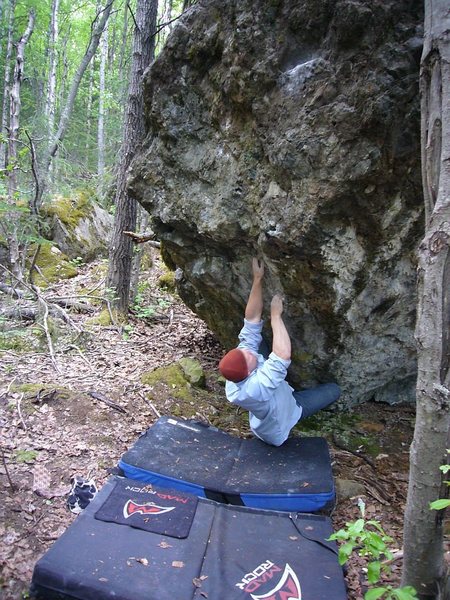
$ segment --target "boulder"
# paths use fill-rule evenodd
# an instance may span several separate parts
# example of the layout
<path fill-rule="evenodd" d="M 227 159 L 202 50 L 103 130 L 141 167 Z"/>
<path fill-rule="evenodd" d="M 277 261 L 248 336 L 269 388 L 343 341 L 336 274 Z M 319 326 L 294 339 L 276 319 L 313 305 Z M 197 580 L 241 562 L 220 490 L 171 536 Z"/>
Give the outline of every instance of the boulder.
<path fill-rule="evenodd" d="M 200 0 L 179 21 L 161 53 L 146 73 L 145 94 L 147 137 L 132 165 L 128 190 L 152 216 L 153 228 L 162 242 L 163 259 L 176 273 L 178 292 L 187 305 L 209 325 L 227 349 L 235 345 L 251 283 L 251 256 L 260 255 L 266 263 L 265 292 L 266 310 L 273 294 L 280 291 L 286 299 L 284 318 L 293 342 L 293 359 L 288 378 L 295 387 L 308 387 L 320 382 L 337 381 L 343 389 L 343 402 L 349 405 L 371 399 L 393 402 L 413 400 L 416 374 L 416 356 L 413 336 L 416 300 L 416 248 L 424 227 L 420 165 L 418 77 L 422 34 L 422 2 L 418 0 L 228 0 Z M 265 335 L 270 338 L 270 324 L 266 318 Z"/>
<path fill-rule="evenodd" d="M 72 259 L 79 257 L 85 261 L 108 256 L 108 246 L 115 218 L 105 210 L 97 203 L 80 192 L 72 197 L 56 197 L 42 208 L 42 212 L 49 222 L 50 228 L 49 236 L 60 249 L 64 253 Z"/>

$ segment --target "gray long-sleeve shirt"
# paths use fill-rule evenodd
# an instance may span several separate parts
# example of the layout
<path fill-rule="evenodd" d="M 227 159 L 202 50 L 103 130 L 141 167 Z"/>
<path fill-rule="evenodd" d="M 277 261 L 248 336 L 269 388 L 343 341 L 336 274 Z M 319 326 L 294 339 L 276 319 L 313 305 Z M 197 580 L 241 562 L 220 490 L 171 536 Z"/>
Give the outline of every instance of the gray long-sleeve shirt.
<path fill-rule="evenodd" d="M 258 351 L 262 340 L 261 334 L 263 322 L 253 323 L 244 319 L 244 325 L 239 335 L 240 342 L 238 348 L 250 350 L 257 356 L 257 368 L 244 380 L 237 383 L 226 381 L 226 396 L 231 403 L 240 406 L 249 411 L 249 421 L 252 432 L 259 438 L 268 444 L 279 446 L 288 438 L 290 430 L 300 420 L 302 409 L 296 403 L 292 394 L 293 388 L 285 381 L 286 373 L 291 361 L 282 359 L 272 351 L 266 360 Z"/>

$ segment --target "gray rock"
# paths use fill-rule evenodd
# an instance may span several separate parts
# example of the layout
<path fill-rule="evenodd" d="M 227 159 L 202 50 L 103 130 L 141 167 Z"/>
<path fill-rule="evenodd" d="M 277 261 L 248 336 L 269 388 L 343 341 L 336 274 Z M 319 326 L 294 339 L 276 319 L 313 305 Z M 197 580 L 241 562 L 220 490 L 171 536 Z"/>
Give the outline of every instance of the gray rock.
<path fill-rule="evenodd" d="M 352 480 L 343 479 L 337 478 L 335 482 L 336 493 L 338 500 L 347 499 L 362 496 L 366 494 L 365 486 L 356 481 Z"/>
<path fill-rule="evenodd" d="M 52 210 L 48 217 L 51 228 L 50 237 L 63 253 L 72 258 L 79 257 L 86 261 L 108 256 L 109 241 L 114 223 L 114 217 L 92 200 L 84 201 L 80 211 L 75 198 L 73 212 L 67 211 L 68 202 L 67 198 L 53 199 Z"/>
<path fill-rule="evenodd" d="M 260 255 L 266 262 L 265 294 L 266 306 L 276 291 L 286 297 L 285 320 L 293 341 L 293 360 L 289 374 L 292 384 L 299 387 L 336 380 L 343 389 L 343 402 L 350 404 L 372 399 L 395 402 L 413 399 L 416 365 L 413 332 L 416 305 L 415 250 L 423 230 L 419 135 L 418 66 L 423 4 L 418 0 L 387 0 L 381 4 L 366 0 L 227 0 L 199 0 L 178 23 L 166 45 L 147 73 L 145 95 L 148 136 L 133 164 L 130 177 L 130 191 L 153 216 L 153 227 L 162 242 L 165 261 L 177 270 L 178 294 L 212 329 L 227 348 L 235 344 L 250 287 L 252 255 Z M 264 332 L 271 337 L 268 321 Z"/>

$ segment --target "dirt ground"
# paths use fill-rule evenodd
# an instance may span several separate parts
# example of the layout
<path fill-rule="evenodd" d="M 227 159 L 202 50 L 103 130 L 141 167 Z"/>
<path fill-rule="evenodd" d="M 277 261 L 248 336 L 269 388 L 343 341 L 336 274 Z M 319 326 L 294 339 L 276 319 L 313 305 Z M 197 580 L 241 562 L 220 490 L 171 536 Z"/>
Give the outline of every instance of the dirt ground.
<path fill-rule="evenodd" d="M 226 404 L 223 385 L 218 379 L 216 364 L 223 350 L 207 328 L 178 299 L 159 287 L 158 279 L 165 271 L 155 250 L 154 264 L 145 275 L 140 313 L 146 318 L 133 317 L 127 327 L 97 325 L 91 321 L 102 309 L 98 303 L 94 315 L 68 310 L 73 324 L 65 324 L 55 339 L 54 365 L 44 340 L 28 349 L 1 350 L 0 387 L 1 459 L 0 466 L 0 596 L 5 600 L 26 598 L 35 562 L 77 517 L 65 507 L 71 479 L 74 474 L 93 479 L 101 487 L 121 456 L 160 415 L 194 417 L 215 425 L 235 435 L 249 436 L 246 415 Z M 412 406 L 391 406 L 369 403 L 345 414 L 330 412 L 296 427 L 292 435 L 315 434 L 328 438 L 339 495 L 332 519 L 335 530 L 359 517 L 358 497 L 365 501 L 367 518 L 376 518 L 392 538 L 391 549 L 395 552 L 402 548 L 402 520 L 407 488 L 408 454 L 414 426 L 414 411 Z M 206 372 L 206 390 L 181 394 L 175 385 L 163 380 L 157 384 L 143 384 L 141 378 L 144 373 L 169 365 L 183 357 L 198 359 Z M 53 286 L 51 293 L 59 296 L 92 295 L 104 276 L 104 263 L 81 266 L 77 278 Z M 356 556 L 349 561 L 347 572 L 348 599 L 363 599 L 365 588 L 365 560 Z M 391 562 L 391 572 L 383 580 L 397 587 L 401 570 L 401 557 Z M 40 334 L 34 322 L 20 325 L 31 340 Z M 3 332 L 19 325 L 3 322 Z M 154 307 L 153 311 L 142 311 L 143 305 Z"/>

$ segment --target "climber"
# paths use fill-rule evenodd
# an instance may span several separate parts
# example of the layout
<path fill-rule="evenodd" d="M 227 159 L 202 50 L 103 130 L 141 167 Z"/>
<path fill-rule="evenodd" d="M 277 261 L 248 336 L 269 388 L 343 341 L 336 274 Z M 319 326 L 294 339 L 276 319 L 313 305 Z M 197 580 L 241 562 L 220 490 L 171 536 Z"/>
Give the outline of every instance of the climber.
<path fill-rule="evenodd" d="M 334 383 L 326 383 L 309 390 L 295 391 L 285 380 L 291 357 L 291 341 L 282 318 L 283 308 L 283 298 L 276 294 L 271 301 L 271 324 L 273 337 L 272 352 L 265 351 L 265 343 L 262 338 L 262 316 L 263 306 L 262 283 L 264 272 L 264 263 L 256 258 L 252 259 L 253 281 L 245 312 L 244 325 L 239 335 L 240 344 L 224 356 L 219 364 L 219 370 L 226 380 L 226 396 L 230 402 L 249 411 L 249 421 L 252 432 L 263 441 L 272 445 L 279 446 L 288 438 L 291 428 L 301 419 L 307 418 L 336 401 L 340 395 L 340 387 Z"/>

